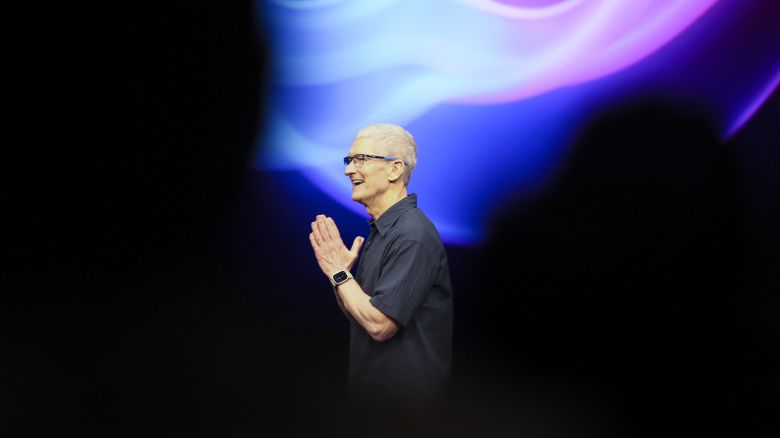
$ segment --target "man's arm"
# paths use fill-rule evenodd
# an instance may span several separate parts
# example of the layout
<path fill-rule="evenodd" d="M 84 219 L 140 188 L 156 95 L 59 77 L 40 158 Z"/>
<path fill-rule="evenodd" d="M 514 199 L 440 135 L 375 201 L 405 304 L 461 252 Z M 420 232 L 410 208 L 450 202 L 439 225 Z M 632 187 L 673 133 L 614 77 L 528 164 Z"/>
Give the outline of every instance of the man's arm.
<path fill-rule="evenodd" d="M 398 326 L 393 320 L 377 309 L 369 302 L 370 298 L 362 289 L 355 279 L 351 279 L 336 288 L 337 294 L 342 300 L 345 309 L 366 331 L 375 341 L 382 342 L 392 337 L 398 330 Z"/>
<path fill-rule="evenodd" d="M 356 238 L 351 249 L 347 249 L 342 240 L 334 221 L 319 214 L 312 224 L 312 232 L 309 237 L 318 263 L 324 274 L 329 277 L 342 270 L 349 270 L 354 264 L 357 259 L 363 240 L 362 236 Z M 354 278 L 336 287 L 337 301 L 342 309 L 356 320 L 372 338 L 380 342 L 390 338 L 398 331 L 398 326 L 393 320 L 374 307 L 369 301 L 370 297 L 365 293 Z"/>
<path fill-rule="evenodd" d="M 333 287 L 334 294 L 338 305 L 342 312 L 343 312 L 348 318 L 349 314 L 344 305 L 343 301 L 339 295 L 338 291 L 336 287 Z"/>

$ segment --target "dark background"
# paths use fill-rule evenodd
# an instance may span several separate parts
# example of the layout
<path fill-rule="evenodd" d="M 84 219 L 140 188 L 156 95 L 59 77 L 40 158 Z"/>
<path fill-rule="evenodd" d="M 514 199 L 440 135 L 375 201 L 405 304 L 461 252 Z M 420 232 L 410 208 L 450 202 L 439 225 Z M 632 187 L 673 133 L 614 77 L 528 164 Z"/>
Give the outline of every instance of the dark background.
<path fill-rule="evenodd" d="M 6 174 L 3 288 L 2 370 L 8 428 L 24 425 L 22 436 L 256 435 L 265 432 L 349 434 L 365 426 L 388 436 L 400 433 L 493 434 L 654 436 L 673 432 L 761 436 L 778 434 L 778 289 L 780 197 L 779 98 L 777 92 L 737 136 L 724 145 L 718 141 L 701 110 L 663 102 L 627 102 L 600 115 L 584 129 L 557 182 L 535 198 L 510 201 L 494 221 L 487 244 L 480 247 L 447 247 L 455 291 L 456 319 L 451 401 L 442 409 L 369 416 L 343 400 L 348 329 L 308 248 L 308 223 L 322 211 L 355 230 L 363 220 L 324 196 L 313 199 L 314 187 L 294 173 L 249 171 L 248 165 L 261 125 L 271 50 L 249 2 L 214 5 L 184 2 L 166 6 L 134 5 L 122 10 L 27 11 L 16 89 L 21 95 L 10 125 L 22 142 L 9 142 L 11 170 Z"/>

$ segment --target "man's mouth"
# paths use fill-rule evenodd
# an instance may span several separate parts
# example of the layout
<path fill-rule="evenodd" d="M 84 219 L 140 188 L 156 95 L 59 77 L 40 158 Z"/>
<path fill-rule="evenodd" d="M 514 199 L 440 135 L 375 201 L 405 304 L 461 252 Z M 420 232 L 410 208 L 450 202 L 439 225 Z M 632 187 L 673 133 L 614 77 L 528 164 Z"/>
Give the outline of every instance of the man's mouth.
<path fill-rule="evenodd" d="M 351 180 L 353 186 L 357 186 L 365 182 L 363 181 L 365 180 L 357 179 L 353 179 L 355 180 Z"/>

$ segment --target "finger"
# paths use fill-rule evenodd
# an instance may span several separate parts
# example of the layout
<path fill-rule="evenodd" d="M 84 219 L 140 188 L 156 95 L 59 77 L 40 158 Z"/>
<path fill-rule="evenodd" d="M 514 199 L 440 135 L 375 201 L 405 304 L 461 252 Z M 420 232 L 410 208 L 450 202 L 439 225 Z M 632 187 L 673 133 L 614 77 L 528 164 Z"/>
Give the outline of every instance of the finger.
<path fill-rule="evenodd" d="M 338 229 L 333 219 L 329 217 L 327 217 L 325 221 L 325 223 L 331 237 L 336 238 L 340 240 L 341 239 L 339 230 Z"/>
<path fill-rule="evenodd" d="M 317 228 L 324 241 L 331 240 L 333 239 L 329 232 L 326 225 L 325 216 L 323 215 L 318 215 L 316 220 Z"/>
<path fill-rule="evenodd" d="M 354 240 L 352 246 L 350 250 L 350 253 L 355 257 L 357 257 L 364 242 L 364 238 L 361 236 L 357 236 Z"/>
<path fill-rule="evenodd" d="M 318 262 L 322 259 L 320 246 L 317 243 L 313 233 L 310 233 L 309 237 L 314 254 Z"/>
<path fill-rule="evenodd" d="M 319 229 L 315 222 L 312 222 L 312 233 L 316 243 L 319 246 L 324 244 L 324 240 L 319 231 Z"/>

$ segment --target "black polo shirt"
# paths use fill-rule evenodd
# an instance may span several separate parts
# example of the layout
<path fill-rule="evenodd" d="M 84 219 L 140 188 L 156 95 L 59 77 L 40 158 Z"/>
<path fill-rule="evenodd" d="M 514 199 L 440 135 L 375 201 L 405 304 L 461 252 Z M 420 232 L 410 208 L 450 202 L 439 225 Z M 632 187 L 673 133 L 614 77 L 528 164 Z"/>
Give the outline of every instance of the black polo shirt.
<path fill-rule="evenodd" d="M 440 237 L 434 226 L 417 206 L 417 195 L 409 195 L 392 206 L 375 221 L 370 221 L 370 234 L 363 247 L 359 265 L 355 278 L 370 299 L 371 304 L 398 324 L 399 330 L 394 336 L 383 342 L 374 341 L 355 320 L 351 319 L 349 378 L 350 389 L 355 393 L 374 397 L 395 396 L 438 396 L 444 390 L 450 373 L 452 340 L 452 290 L 446 253 Z"/>

